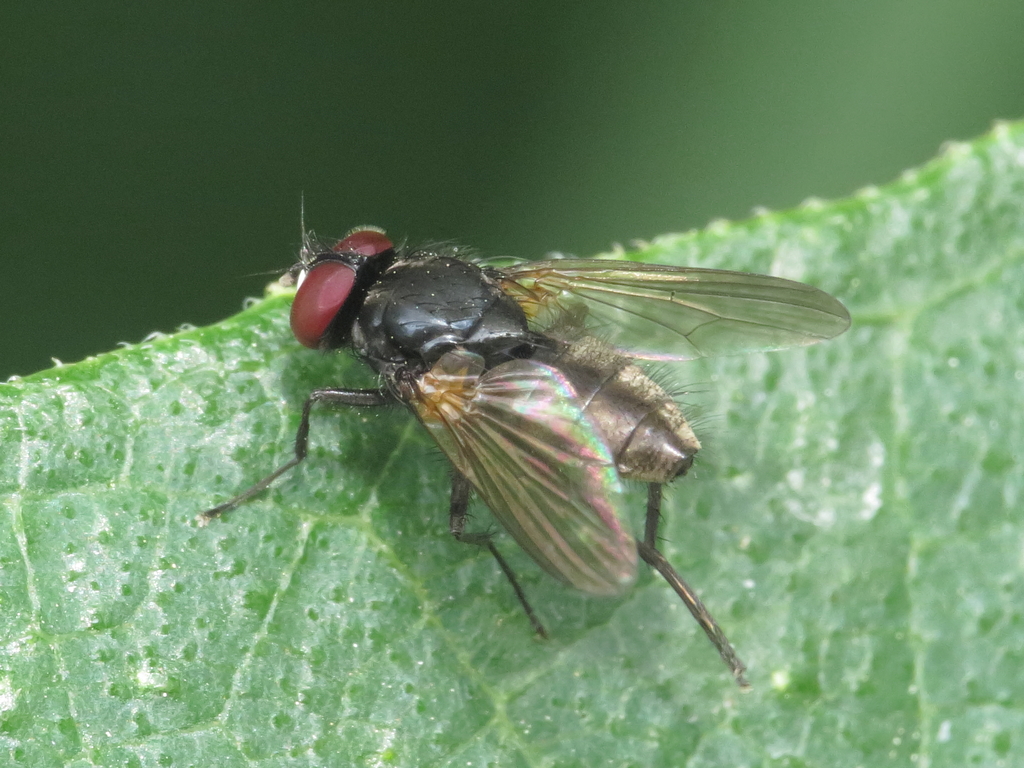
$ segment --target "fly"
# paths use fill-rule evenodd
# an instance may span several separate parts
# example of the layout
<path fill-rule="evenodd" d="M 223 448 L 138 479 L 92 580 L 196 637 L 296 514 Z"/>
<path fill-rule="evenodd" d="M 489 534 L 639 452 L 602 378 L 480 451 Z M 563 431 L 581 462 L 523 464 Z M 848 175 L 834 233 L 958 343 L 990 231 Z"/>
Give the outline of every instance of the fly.
<path fill-rule="evenodd" d="M 376 407 L 404 403 L 426 428 L 453 466 L 448 528 L 457 540 L 486 547 L 505 573 L 537 634 L 546 632 L 490 535 L 465 531 L 469 495 L 475 491 L 517 542 L 546 572 L 572 587 L 593 595 L 620 595 L 634 580 L 639 558 L 656 568 L 685 604 L 742 687 L 746 668 L 706 607 L 656 547 L 663 485 L 687 473 L 701 445 L 675 401 L 646 373 L 641 361 L 678 361 L 811 344 L 837 336 L 849 328 L 850 316 L 840 301 L 811 286 L 775 277 L 728 271 L 599 260 L 559 259 L 495 268 L 462 260 L 453 248 L 397 249 L 381 229 L 361 226 L 333 245 L 322 244 L 309 235 L 290 275 L 299 283 L 291 311 L 291 329 L 303 346 L 323 350 L 350 349 L 381 377 L 379 389 L 314 389 L 305 402 L 291 460 L 237 496 L 201 514 L 204 523 L 250 499 L 306 457 L 312 406 Z M 648 485 L 644 538 L 636 540 L 625 528 L 624 480 L 638 480 Z"/>

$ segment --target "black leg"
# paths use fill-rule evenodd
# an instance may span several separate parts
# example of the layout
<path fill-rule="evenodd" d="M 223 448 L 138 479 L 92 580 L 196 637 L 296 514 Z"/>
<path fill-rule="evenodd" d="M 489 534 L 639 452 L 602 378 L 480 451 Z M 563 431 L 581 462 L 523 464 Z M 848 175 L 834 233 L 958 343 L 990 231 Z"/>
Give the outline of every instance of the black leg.
<path fill-rule="evenodd" d="M 326 388 L 312 391 L 305 402 L 299 427 L 296 434 L 294 450 L 295 457 L 246 490 L 224 503 L 199 514 L 200 524 L 204 524 L 239 505 L 266 489 L 280 476 L 300 463 L 307 455 L 310 413 L 314 403 L 323 402 L 334 406 L 363 407 L 387 405 L 391 402 L 386 392 L 379 390 L 355 390 Z"/>
<path fill-rule="evenodd" d="M 645 533 L 644 542 L 652 548 L 656 546 L 657 530 L 660 523 L 660 511 L 662 499 L 662 485 L 659 483 L 650 483 L 648 486 L 648 499 L 645 523 Z"/>
<path fill-rule="evenodd" d="M 513 571 L 494 545 L 490 535 L 486 533 L 464 533 L 471 485 L 467 479 L 456 472 L 453 474 L 450 507 L 450 531 L 457 541 L 485 547 L 490 551 L 508 580 L 527 615 L 536 633 L 546 639 L 547 633 L 535 614 L 517 580 Z"/>
<path fill-rule="evenodd" d="M 638 552 L 642 559 L 657 570 L 675 591 L 716 648 L 723 660 L 730 669 L 741 688 L 748 688 L 749 684 L 743 675 L 746 669 L 744 664 L 739 658 L 725 634 L 697 595 L 679 575 L 656 546 L 656 535 L 660 518 L 661 496 L 661 484 L 650 483 L 649 487 L 648 502 L 644 542 L 637 541 Z"/>

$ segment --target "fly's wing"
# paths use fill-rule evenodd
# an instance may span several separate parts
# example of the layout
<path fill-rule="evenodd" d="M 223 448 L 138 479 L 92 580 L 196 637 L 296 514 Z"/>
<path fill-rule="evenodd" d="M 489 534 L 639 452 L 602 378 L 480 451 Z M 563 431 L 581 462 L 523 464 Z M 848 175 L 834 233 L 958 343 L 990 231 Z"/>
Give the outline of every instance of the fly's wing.
<path fill-rule="evenodd" d="M 451 352 L 420 380 L 411 406 L 459 472 L 466 477 L 514 540 L 548 573 L 582 591 L 600 595 L 620 594 L 634 579 L 637 557 L 635 539 L 623 530 L 619 515 L 624 503 L 622 484 L 611 453 L 578 403 L 572 385 L 556 368 L 526 360 L 514 360 L 477 376 L 437 375 L 439 371 L 466 370 L 464 359 L 474 357 L 466 352 Z"/>
<path fill-rule="evenodd" d="M 829 294 L 808 285 L 776 277 L 741 272 L 598 260 L 569 260 L 524 263 L 502 270 L 506 277 L 501 286 L 524 308 L 534 328 L 543 332 L 564 326 L 586 328 L 633 357 L 657 360 L 684 360 L 811 344 L 837 336 L 847 329 L 851 320 L 844 306 Z"/>

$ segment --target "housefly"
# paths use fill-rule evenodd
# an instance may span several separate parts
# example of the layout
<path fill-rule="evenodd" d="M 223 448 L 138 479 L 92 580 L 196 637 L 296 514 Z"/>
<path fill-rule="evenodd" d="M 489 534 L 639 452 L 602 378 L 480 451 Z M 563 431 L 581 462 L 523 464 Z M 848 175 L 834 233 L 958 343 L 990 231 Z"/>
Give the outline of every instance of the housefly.
<path fill-rule="evenodd" d="M 742 686 L 745 667 L 705 606 L 656 547 L 663 485 L 688 472 L 701 445 L 674 399 L 641 368 L 642 361 L 677 361 L 810 344 L 840 335 L 851 323 L 841 302 L 814 287 L 776 277 L 720 270 L 563 258 L 496 268 L 460 259 L 455 248 L 397 248 L 382 230 L 361 226 L 333 245 L 308 236 L 291 275 L 298 285 L 291 311 L 291 328 L 301 344 L 319 350 L 350 349 L 380 376 L 378 389 L 321 388 L 306 398 L 291 460 L 238 496 L 200 515 L 207 522 L 260 492 L 306 457 L 311 410 L 315 405 L 373 407 L 403 403 L 426 428 L 453 466 L 449 514 L 450 531 L 457 540 L 487 547 L 505 573 L 537 634 L 545 633 L 513 573 L 488 534 L 465 531 L 469 494 L 476 492 L 521 547 L 548 573 L 572 587 L 593 595 L 618 595 L 634 581 L 638 558 L 653 566 L 679 595 Z M 635 539 L 625 526 L 624 480 L 648 484 L 644 537 Z"/>

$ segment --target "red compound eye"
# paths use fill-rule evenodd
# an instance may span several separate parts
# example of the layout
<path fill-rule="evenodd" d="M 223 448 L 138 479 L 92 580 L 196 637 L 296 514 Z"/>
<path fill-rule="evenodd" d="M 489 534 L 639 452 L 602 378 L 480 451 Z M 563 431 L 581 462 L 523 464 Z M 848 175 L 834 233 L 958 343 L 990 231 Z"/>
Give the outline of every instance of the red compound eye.
<path fill-rule="evenodd" d="M 331 322 L 343 306 L 351 291 L 356 277 L 356 271 L 347 265 L 336 261 L 326 261 L 314 266 L 307 274 L 297 292 L 291 308 L 290 320 L 292 331 L 299 342 L 310 348 L 318 348 L 321 340 Z"/>
<path fill-rule="evenodd" d="M 337 253 L 348 252 L 370 257 L 375 256 L 392 249 L 393 245 L 384 232 L 372 229 L 358 229 L 351 232 L 331 249 Z"/>

